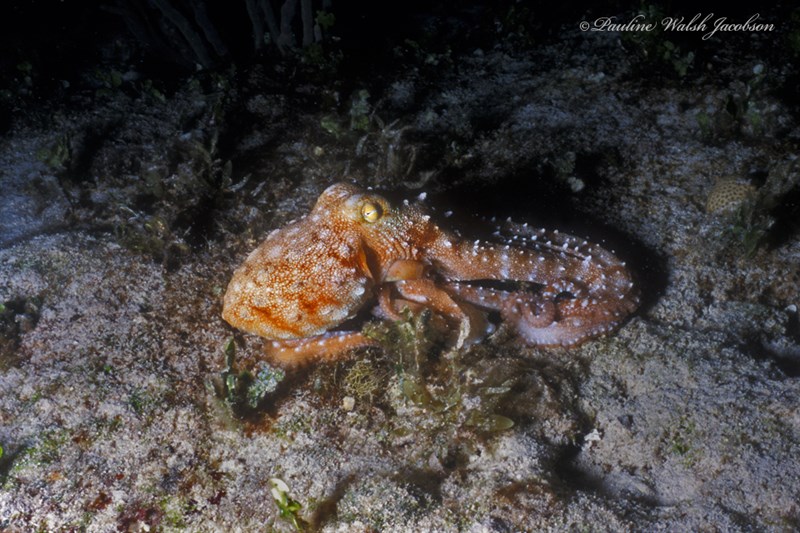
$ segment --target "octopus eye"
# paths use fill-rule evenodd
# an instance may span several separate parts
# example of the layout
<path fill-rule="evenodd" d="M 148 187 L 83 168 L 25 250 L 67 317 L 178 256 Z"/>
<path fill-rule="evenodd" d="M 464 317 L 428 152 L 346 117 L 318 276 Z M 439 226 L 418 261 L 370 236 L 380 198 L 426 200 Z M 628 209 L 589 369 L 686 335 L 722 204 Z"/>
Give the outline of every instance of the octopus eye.
<path fill-rule="evenodd" d="M 381 206 L 378 204 L 370 202 L 365 202 L 361 208 L 361 214 L 363 219 L 367 222 L 373 223 L 380 219 L 383 213 Z"/>

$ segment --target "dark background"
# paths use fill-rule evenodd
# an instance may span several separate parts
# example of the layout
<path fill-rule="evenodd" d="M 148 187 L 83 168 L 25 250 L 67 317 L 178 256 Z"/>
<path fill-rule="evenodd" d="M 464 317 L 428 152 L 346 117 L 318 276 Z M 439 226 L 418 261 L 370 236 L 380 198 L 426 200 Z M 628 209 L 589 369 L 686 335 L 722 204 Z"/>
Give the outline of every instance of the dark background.
<path fill-rule="evenodd" d="M 787 36 L 797 29 L 800 17 L 792 7 L 779 2 L 752 4 L 626 1 L 570 3 L 504 0 L 500 2 L 428 1 L 380 2 L 362 1 L 332 1 L 329 8 L 336 21 L 320 43 L 326 53 L 336 49 L 342 57 L 331 77 L 374 77 L 388 69 L 398 68 L 395 49 L 412 39 L 430 49 L 444 46 L 456 53 L 469 48 L 494 45 L 499 35 L 520 34 L 515 45 L 533 47 L 556 36 L 562 29 L 575 29 L 580 21 L 603 16 L 618 16 L 622 22 L 643 9 L 675 17 L 714 12 L 741 22 L 754 13 L 760 13 L 763 21 L 780 21 L 774 36 L 777 52 L 788 49 Z M 0 103 L 5 108 L 21 105 L 20 100 L 47 99 L 86 88 L 89 81 L 79 75 L 94 66 L 113 64 L 134 68 L 139 76 L 158 81 L 166 88 L 199 69 L 183 38 L 151 0 L 128 0 L 85 2 L 72 0 L 14 0 L 3 3 L 0 26 L 0 86 L 4 91 Z M 201 66 L 207 70 L 223 69 L 232 64 L 242 67 L 255 62 L 295 62 L 301 46 L 281 55 L 273 43 L 254 51 L 252 27 L 244 1 L 229 2 L 193 0 L 203 4 L 227 51 L 223 55 L 213 53 L 213 63 Z M 130 31 L 127 12 L 155 29 L 160 42 L 144 40 Z M 713 55 L 714 47 L 687 34 L 697 55 Z M 169 0 L 170 5 L 191 20 L 191 0 Z M 294 22 L 295 35 L 301 36 L 299 1 Z M 669 38 L 679 45 L 683 36 L 674 32 Z M 278 15 L 282 3 L 272 0 L 273 9 Z M 323 7 L 317 0 L 312 5 L 315 13 Z M 740 45 L 747 46 L 747 38 L 743 38 Z"/>

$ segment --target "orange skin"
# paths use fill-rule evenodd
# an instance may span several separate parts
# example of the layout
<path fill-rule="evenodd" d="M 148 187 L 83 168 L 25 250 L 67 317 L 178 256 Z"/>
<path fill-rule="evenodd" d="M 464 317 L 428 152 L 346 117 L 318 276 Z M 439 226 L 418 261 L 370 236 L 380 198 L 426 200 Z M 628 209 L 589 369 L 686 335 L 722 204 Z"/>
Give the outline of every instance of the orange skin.
<path fill-rule="evenodd" d="M 528 231 L 526 226 L 517 226 L 515 240 L 521 240 L 524 247 L 464 240 L 436 226 L 422 208 L 412 205 L 392 206 L 384 197 L 349 184 L 339 183 L 326 188 L 309 214 L 272 232 L 234 273 L 225 294 L 222 317 L 234 327 L 267 338 L 267 357 L 288 367 L 320 359 L 334 360 L 353 349 L 376 344 L 359 332 L 331 331 L 377 299 L 376 315 L 397 320 L 403 307 L 427 308 L 457 327 L 456 347 L 479 340 L 492 330 L 485 313 L 493 309 L 513 325 L 528 344 L 546 346 L 572 346 L 615 329 L 638 306 L 638 295 L 625 264 L 603 248 L 564 234 Z M 473 283 L 482 280 L 503 280 L 535 283 L 544 286 L 538 293 L 492 289 Z"/>

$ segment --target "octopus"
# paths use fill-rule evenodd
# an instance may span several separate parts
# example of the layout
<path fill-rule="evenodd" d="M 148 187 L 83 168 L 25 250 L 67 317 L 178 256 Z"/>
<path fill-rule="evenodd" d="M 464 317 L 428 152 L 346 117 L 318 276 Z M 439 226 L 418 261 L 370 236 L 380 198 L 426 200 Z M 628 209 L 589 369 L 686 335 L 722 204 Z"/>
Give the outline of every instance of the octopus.
<path fill-rule="evenodd" d="M 428 311 L 448 327 L 456 347 L 477 342 L 494 331 L 497 319 L 508 323 L 528 345 L 572 347 L 615 330 L 638 307 L 638 293 L 628 267 L 611 252 L 593 243 L 556 231 L 534 230 L 507 222 L 513 236 L 504 242 L 469 240 L 439 227 L 419 202 L 394 205 L 381 195 L 347 183 L 336 183 L 322 193 L 310 213 L 269 234 L 234 273 L 224 296 L 222 318 L 234 327 L 266 339 L 265 348 L 267 358 L 282 366 L 295 366 L 318 360 L 334 360 L 355 349 L 378 344 L 362 332 L 337 329 L 366 310 L 381 318 L 399 320 L 408 308 L 413 312 Z"/>

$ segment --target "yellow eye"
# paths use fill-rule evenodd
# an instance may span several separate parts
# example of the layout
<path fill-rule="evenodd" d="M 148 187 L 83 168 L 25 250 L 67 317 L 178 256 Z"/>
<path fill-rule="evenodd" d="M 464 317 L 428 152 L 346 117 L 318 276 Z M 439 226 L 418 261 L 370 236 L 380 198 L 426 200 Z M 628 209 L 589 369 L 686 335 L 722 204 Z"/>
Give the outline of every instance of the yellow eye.
<path fill-rule="evenodd" d="M 370 202 L 365 202 L 361 208 L 361 214 L 363 219 L 367 222 L 373 223 L 380 219 L 383 213 L 380 205 Z"/>

